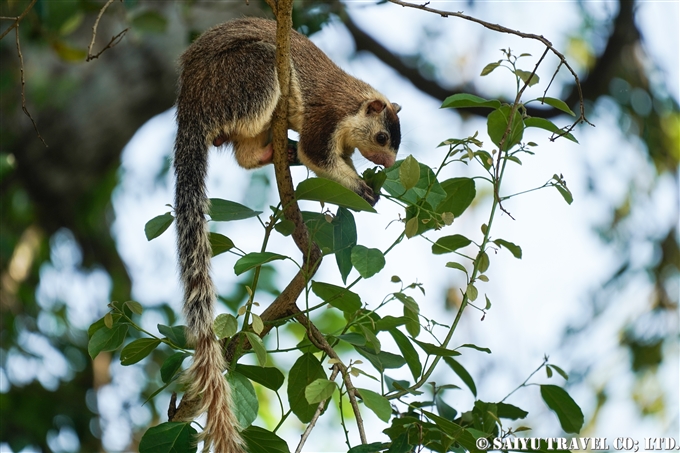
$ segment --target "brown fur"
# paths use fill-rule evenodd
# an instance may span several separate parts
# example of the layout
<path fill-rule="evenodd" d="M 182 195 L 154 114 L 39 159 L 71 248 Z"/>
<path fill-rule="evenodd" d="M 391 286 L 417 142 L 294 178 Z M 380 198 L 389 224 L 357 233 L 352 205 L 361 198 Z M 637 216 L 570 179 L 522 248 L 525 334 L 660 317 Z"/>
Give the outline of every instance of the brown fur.
<path fill-rule="evenodd" d="M 245 168 L 254 168 L 271 162 L 270 125 L 280 94 L 275 66 L 275 22 L 261 19 L 249 18 L 225 23 L 210 29 L 195 41 L 182 56 L 177 109 L 178 132 L 175 145 L 175 163 L 176 181 L 175 206 L 177 223 L 179 259 L 185 295 L 184 309 L 189 335 L 196 343 L 194 359 L 185 379 L 189 386 L 185 398 L 202 398 L 196 416 L 207 411 L 207 422 L 201 437 L 207 449 L 212 447 L 216 453 L 238 453 L 244 450 L 232 410 L 230 391 L 223 374 L 225 366 L 221 350 L 212 330 L 215 291 L 210 275 L 211 250 L 205 216 L 208 206 L 205 184 L 209 145 L 232 144 L 237 162 Z M 393 165 L 401 139 L 398 116 L 399 106 L 391 103 L 369 85 L 345 73 L 302 34 L 291 32 L 292 72 L 288 126 L 301 134 L 296 157 L 318 175 L 332 179 L 353 190 L 373 205 L 379 197 L 357 175 L 350 157 L 356 147 L 367 159 L 384 166 Z"/>

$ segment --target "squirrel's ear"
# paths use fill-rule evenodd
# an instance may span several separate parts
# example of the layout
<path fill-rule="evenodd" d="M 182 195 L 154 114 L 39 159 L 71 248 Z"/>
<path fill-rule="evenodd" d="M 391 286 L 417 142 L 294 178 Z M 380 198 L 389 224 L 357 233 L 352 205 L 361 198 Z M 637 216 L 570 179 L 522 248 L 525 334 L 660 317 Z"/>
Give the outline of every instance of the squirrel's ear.
<path fill-rule="evenodd" d="M 395 113 L 397 113 L 401 110 L 401 106 L 399 104 L 395 103 L 391 103 L 393 110 L 394 108 Z"/>
<path fill-rule="evenodd" d="M 367 109 L 367 114 L 376 113 L 380 113 L 384 110 L 386 106 L 384 102 L 380 100 L 373 100 L 368 104 Z"/>

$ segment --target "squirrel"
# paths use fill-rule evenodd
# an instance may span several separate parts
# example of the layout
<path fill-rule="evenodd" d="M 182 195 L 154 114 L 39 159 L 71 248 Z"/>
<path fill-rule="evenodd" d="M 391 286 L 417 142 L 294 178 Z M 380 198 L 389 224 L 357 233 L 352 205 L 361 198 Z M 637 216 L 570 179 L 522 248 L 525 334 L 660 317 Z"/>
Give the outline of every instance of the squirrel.
<path fill-rule="evenodd" d="M 188 335 L 195 345 L 194 358 L 185 378 L 188 385 L 185 398 L 201 400 L 194 416 L 207 412 L 207 422 L 199 440 L 203 440 L 206 451 L 212 446 L 216 453 L 235 453 L 244 451 L 244 442 L 240 436 L 238 423 L 231 407 L 231 391 L 223 373 L 226 367 L 222 349 L 213 332 L 215 289 L 210 276 L 211 248 L 206 218 L 209 207 L 205 184 L 210 146 L 232 145 L 238 165 L 248 169 L 272 163 L 271 120 L 280 95 L 275 63 L 276 21 L 255 18 L 243 18 L 216 25 L 195 40 L 180 58 L 180 73 L 176 115 L 178 126 L 174 152 L 174 165 L 176 177 L 175 206 L 180 272 L 184 290 L 184 306 Z M 374 206 L 379 197 L 358 175 L 350 158 L 356 147 L 371 162 L 388 167 L 394 164 L 400 143 L 399 105 L 392 103 L 369 85 L 345 73 L 306 37 L 291 30 L 291 89 L 288 118 L 289 128 L 299 132 L 297 159 L 318 175 L 331 179 L 354 191 Z"/>

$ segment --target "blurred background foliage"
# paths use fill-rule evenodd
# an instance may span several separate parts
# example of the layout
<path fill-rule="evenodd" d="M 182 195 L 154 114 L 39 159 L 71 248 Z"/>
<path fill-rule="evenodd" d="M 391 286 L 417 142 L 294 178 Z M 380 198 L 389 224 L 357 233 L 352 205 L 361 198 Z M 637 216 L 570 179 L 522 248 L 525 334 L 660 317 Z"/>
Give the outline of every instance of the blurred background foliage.
<path fill-rule="evenodd" d="M 135 451 L 140 432 L 151 420 L 135 415 L 135 408 L 157 388 L 148 381 L 138 400 L 119 401 L 124 410 L 117 425 L 102 426 L 97 400 L 109 380 L 109 356 L 101 353 L 93 363 L 87 353 L 87 326 L 101 314 L 108 300 L 130 300 L 131 277 L 117 250 L 110 226 L 114 220 L 110 197 L 118 182 L 121 151 L 136 131 L 151 117 L 172 108 L 176 90 L 176 58 L 192 39 L 209 26 L 237 16 L 266 14 L 259 2 L 149 2 L 130 0 L 112 3 L 100 22 L 95 50 L 103 48 L 114 35 L 129 27 L 121 43 L 85 64 L 93 24 L 104 2 L 37 0 L 20 22 L 18 36 L 12 28 L 0 42 L 0 106 L 2 113 L 0 124 L 0 318 L 0 440 L 13 449 L 102 451 L 102 430 L 116 428 L 119 436 L 129 436 L 129 449 Z M 630 373 L 639 381 L 638 394 L 632 395 L 642 415 L 677 409 L 664 407 L 664 401 L 645 396 L 644 386 L 672 349 L 665 346 L 677 342 L 679 252 L 677 218 L 670 228 L 639 229 L 633 219 L 649 210 L 649 197 L 659 185 L 671 185 L 677 195 L 680 146 L 680 110 L 644 45 L 644 39 L 636 20 L 636 1 L 614 2 L 607 18 L 593 17 L 580 1 L 581 26 L 568 36 L 567 56 L 578 66 L 589 111 L 602 102 L 616 112 L 618 129 L 632 141 L 639 141 L 648 156 L 637 173 L 654 175 L 650 178 L 630 178 L 627 196 L 609 205 L 597 232 L 618 259 L 617 269 L 603 285 L 591 293 L 591 311 L 564 333 L 565 349 L 577 345 L 612 318 L 618 294 L 637 277 L 651 280 L 655 289 L 642 316 L 618 326 L 621 346 L 630 353 Z M 342 2 L 302 1 L 296 3 L 295 24 L 300 31 L 311 35 L 330 20 L 343 21 L 359 52 L 370 52 L 426 94 L 441 100 L 453 93 L 478 91 L 464 79 L 457 85 L 438 78 L 437 63 L 423 54 L 397 54 L 351 20 Z M 0 6 L 1 17 L 19 16 L 33 3 L 25 0 L 9 0 Z M 37 124 L 40 137 L 22 109 L 21 61 L 16 53 L 19 42 L 23 59 L 26 107 Z M 173 325 L 177 316 L 168 305 L 153 307 L 162 323 Z M 606 199 L 607 188 L 598 181 L 596 167 L 589 173 L 591 192 Z M 142 369 L 149 375 L 156 373 L 165 356 L 158 350 Z M 63 283 L 59 289 L 41 288 L 41 279 L 56 272 Z M 598 407 L 587 418 L 593 423 L 608 397 L 604 388 L 596 388 Z M 566 85 L 561 98 L 575 106 L 577 97 L 573 86 Z M 166 418 L 153 404 L 148 406 L 154 421 Z M 640 260 L 637 250 L 643 242 L 653 249 Z M 235 307 L 244 294 L 233 294 L 225 299 Z M 15 23 L 11 20 L 1 20 L 3 34 Z M 469 1 L 466 13 L 475 14 L 475 1 Z M 546 110 L 533 115 L 555 116 L 557 112 Z M 582 375 L 592 365 L 584 361 Z"/>

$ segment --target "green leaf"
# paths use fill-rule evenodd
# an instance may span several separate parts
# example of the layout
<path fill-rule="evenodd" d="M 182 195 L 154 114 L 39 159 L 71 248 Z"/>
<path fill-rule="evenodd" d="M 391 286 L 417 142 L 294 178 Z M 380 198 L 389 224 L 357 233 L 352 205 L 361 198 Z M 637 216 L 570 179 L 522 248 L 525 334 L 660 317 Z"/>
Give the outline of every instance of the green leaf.
<path fill-rule="evenodd" d="M 578 434 L 583 426 L 584 420 L 584 416 L 580 408 L 569 395 L 565 390 L 560 387 L 553 385 L 541 385 L 540 388 L 541 395 L 546 404 L 551 410 L 555 412 L 559 419 L 562 428 L 565 432 L 570 433 Z"/>
<path fill-rule="evenodd" d="M 329 398 L 337 388 L 337 384 L 334 382 L 324 378 L 320 378 L 309 384 L 305 389 L 305 398 L 309 404 L 317 404 Z"/>
<path fill-rule="evenodd" d="M 419 307 L 417 303 L 411 296 L 399 292 L 392 295 L 404 304 L 404 318 L 407 319 L 405 325 L 408 332 L 412 337 L 416 337 L 419 335 L 420 331 Z"/>
<path fill-rule="evenodd" d="M 393 293 L 396 299 L 403 303 L 406 308 L 411 311 L 417 314 L 420 312 L 419 307 L 416 301 L 412 297 L 405 294 L 401 292 L 396 292 L 398 293 Z"/>
<path fill-rule="evenodd" d="M 386 369 L 394 369 L 401 368 L 406 362 L 404 358 L 398 355 L 384 351 L 382 351 L 378 354 L 375 354 L 373 350 L 366 347 L 355 346 L 355 350 L 369 361 L 378 371 L 382 372 Z"/>
<path fill-rule="evenodd" d="M 280 370 L 274 367 L 264 367 L 251 365 L 237 364 L 235 368 L 235 371 L 245 376 L 251 380 L 258 383 L 271 390 L 276 391 L 284 384 L 284 375 Z"/>
<path fill-rule="evenodd" d="M 261 366 L 265 366 L 267 359 L 267 353 L 261 338 L 256 334 L 252 332 L 245 332 L 251 346 L 256 355 L 258 362 Z"/>
<path fill-rule="evenodd" d="M 249 453 L 291 453 L 286 442 L 275 434 L 258 426 L 251 425 L 246 429 L 241 432 L 241 436 L 246 444 L 246 450 Z"/>
<path fill-rule="evenodd" d="M 394 439 L 390 447 L 386 453 L 408 453 L 413 451 L 413 446 L 409 442 L 409 437 L 406 432 Z"/>
<path fill-rule="evenodd" d="M 481 76 L 485 76 L 489 74 L 499 67 L 501 63 L 501 61 L 497 61 L 499 62 L 490 63 L 485 66 L 482 71 L 480 75 Z"/>
<path fill-rule="evenodd" d="M 502 105 L 499 100 L 488 100 L 471 94 L 459 93 L 446 98 L 441 107 L 444 108 L 455 108 L 478 107 L 485 107 L 497 109 Z"/>
<path fill-rule="evenodd" d="M 167 338 L 171 342 L 179 348 L 186 349 L 188 348 L 188 343 L 186 337 L 186 326 L 177 326 L 171 327 L 159 324 L 157 326 L 159 332 Z"/>
<path fill-rule="evenodd" d="M 379 354 L 381 351 L 381 343 L 375 334 L 369 329 L 364 325 L 359 325 L 360 328 L 363 334 L 366 339 L 366 344 L 373 349 L 372 353 Z"/>
<path fill-rule="evenodd" d="M 407 337 L 395 327 L 389 330 L 390 333 L 402 354 L 408 366 L 415 381 L 417 381 L 422 371 L 422 364 L 417 352 Z"/>
<path fill-rule="evenodd" d="M 573 197 L 570 191 L 563 186 L 558 184 L 555 184 L 554 186 L 562 196 L 566 202 L 570 205 L 573 201 Z"/>
<path fill-rule="evenodd" d="M 410 154 L 403 162 L 399 168 L 399 180 L 406 190 L 413 188 L 418 182 L 420 178 L 420 167 L 418 161 Z"/>
<path fill-rule="evenodd" d="M 292 234 L 295 228 L 295 223 L 286 219 L 284 219 L 275 224 L 274 229 L 278 232 L 284 236 L 288 236 Z"/>
<path fill-rule="evenodd" d="M 513 243 L 502 239 L 496 239 L 492 241 L 500 247 L 504 247 L 510 251 L 515 258 L 520 259 L 522 258 L 522 251 L 520 247 Z"/>
<path fill-rule="evenodd" d="M 421 326 L 419 316 L 417 311 L 414 311 L 405 305 L 403 310 L 404 318 L 409 319 L 405 324 L 406 329 L 409 334 L 410 335 L 415 338 L 419 335 Z"/>
<path fill-rule="evenodd" d="M 418 234 L 419 224 L 420 223 L 418 218 L 416 217 L 412 217 L 407 221 L 405 225 L 405 229 L 404 234 L 405 232 L 406 237 L 410 239 Z"/>
<path fill-rule="evenodd" d="M 150 241 L 155 238 L 159 236 L 168 229 L 173 222 L 174 218 L 170 212 L 165 213 L 165 214 L 155 217 L 147 222 L 145 226 L 145 234 L 148 241 Z"/>
<path fill-rule="evenodd" d="M 570 109 L 566 103 L 562 100 L 550 97 L 544 97 L 536 99 L 541 102 L 549 105 L 553 107 L 574 117 L 576 116 L 574 112 Z"/>
<path fill-rule="evenodd" d="M 240 275 L 250 270 L 269 262 L 276 260 L 282 260 L 288 258 L 284 255 L 278 254 L 271 252 L 254 252 L 246 255 L 237 260 L 234 266 L 235 275 Z"/>
<path fill-rule="evenodd" d="M 66 62 L 76 63 L 77 62 L 82 62 L 86 59 L 87 55 L 86 50 L 70 46 L 70 45 L 63 41 L 58 40 L 54 40 L 51 44 L 53 49 L 60 59 Z"/>
<path fill-rule="evenodd" d="M 379 167 L 375 167 L 373 168 L 368 168 L 362 173 L 361 177 L 364 181 L 375 193 L 379 193 L 386 179 L 386 175 L 384 171 Z"/>
<path fill-rule="evenodd" d="M 237 333 L 238 329 L 238 324 L 237 320 L 233 315 L 229 314 L 219 314 L 216 318 L 213 323 L 213 332 L 217 335 L 218 339 L 228 338 L 233 336 Z"/>
<path fill-rule="evenodd" d="M 457 411 L 442 400 L 441 393 L 437 393 L 435 400 L 435 405 L 440 416 L 447 419 L 447 420 L 451 420 L 455 419 L 457 415 Z"/>
<path fill-rule="evenodd" d="M 477 392 L 476 386 L 472 377 L 462 365 L 458 362 L 452 358 L 448 357 L 444 357 L 444 361 L 450 366 L 453 371 L 457 374 L 470 390 L 476 398 Z"/>
<path fill-rule="evenodd" d="M 539 76 L 534 73 L 517 69 L 516 71 L 515 69 L 515 74 L 524 82 L 530 87 L 538 83 L 540 79 Z"/>
<path fill-rule="evenodd" d="M 369 203 L 356 193 L 336 182 L 323 178 L 309 178 L 298 185 L 294 194 L 298 200 L 303 200 L 322 201 L 358 211 L 377 212 Z"/>
<path fill-rule="evenodd" d="M 431 343 L 423 342 L 414 339 L 412 340 L 425 351 L 428 355 L 432 355 L 446 357 L 457 356 L 461 355 L 460 352 L 432 344 Z"/>
<path fill-rule="evenodd" d="M 552 364 L 548 365 L 551 367 L 566 380 L 568 380 L 568 375 L 563 369 L 556 365 Z"/>
<path fill-rule="evenodd" d="M 410 386 L 410 382 L 406 380 L 396 380 L 391 378 L 387 375 L 384 375 L 387 390 L 391 392 L 394 391 L 406 390 Z M 410 392 L 415 395 L 423 393 L 421 392 Z"/>
<path fill-rule="evenodd" d="M 436 206 L 446 197 L 446 193 L 438 182 L 432 169 L 426 165 L 419 163 L 420 175 L 418 182 L 415 187 L 408 190 L 405 189 L 400 180 L 400 168 L 404 161 L 396 161 L 395 165 L 386 170 L 387 179 L 383 187 L 388 193 L 409 204 L 416 205 L 423 197 L 432 206 Z"/>
<path fill-rule="evenodd" d="M 213 221 L 235 221 L 255 217 L 261 213 L 261 211 L 255 211 L 245 206 L 235 202 L 227 200 L 215 198 L 210 198 L 210 208 L 209 215 Z"/>
<path fill-rule="evenodd" d="M 264 323 L 259 315 L 255 314 L 256 313 L 251 313 L 252 319 L 252 327 L 254 332 L 258 335 L 259 335 L 263 332 L 264 328 Z"/>
<path fill-rule="evenodd" d="M 389 401 L 384 396 L 367 389 L 357 388 L 356 390 L 358 391 L 365 405 L 375 413 L 381 421 L 387 422 L 391 418 L 392 410 Z"/>
<path fill-rule="evenodd" d="M 309 230 L 315 243 L 319 246 L 323 253 L 334 253 L 334 228 L 332 224 L 327 221 L 325 216 L 322 214 L 314 212 L 303 211 L 302 213 L 303 219 Z"/>
<path fill-rule="evenodd" d="M 497 416 L 500 418 L 504 418 L 514 420 L 520 419 L 524 419 L 529 413 L 516 406 L 504 402 L 500 402 L 496 403 L 497 409 Z"/>
<path fill-rule="evenodd" d="M 237 372 L 233 371 L 227 374 L 227 380 L 231 389 L 233 409 L 240 427 L 243 428 L 250 426 L 257 417 L 259 408 L 259 404 L 255 390 L 249 379 Z"/>
<path fill-rule="evenodd" d="M 67 36 L 74 32 L 82 23 L 85 16 L 84 11 L 78 11 L 63 22 L 59 29 L 59 35 L 63 37 Z"/>
<path fill-rule="evenodd" d="M 486 272 L 488 269 L 490 264 L 490 260 L 487 253 L 482 251 L 479 252 L 477 259 L 477 264 L 479 272 Z"/>
<path fill-rule="evenodd" d="M 212 255 L 213 257 L 230 250 L 235 246 L 231 239 L 223 235 L 218 233 L 210 232 L 209 237 L 210 243 L 212 250 Z"/>
<path fill-rule="evenodd" d="M 134 28 L 143 33 L 160 34 L 165 32 L 167 27 L 167 19 L 157 11 L 153 10 L 148 10 L 137 15 L 131 20 L 131 24 Z"/>
<path fill-rule="evenodd" d="M 314 281 L 312 284 L 312 291 L 323 300 L 332 306 L 341 310 L 346 313 L 351 314 L 360 309 L 362 305 L 360 297 L 355 293 L 345 288 L 326 283 Z"/>
<path fill-rule="evenodd" d="M 511 107 L 506 105 L 494 110 L 487 118 L 487 132 L 493 143 L 499 146 L 502 139 L 508 126 L 511 112 Z M 513 117 L 512 126 L 503 144 L 503 150 L 508 150 L 521 141 L 525 125 L 522 121 L 522 116 L 520 112 L 516 111 Z"/>
<path fill-rule="evenodd" d="M 374 442 L 369 444 L 360 444 L 353 447 L 349 449 L 347 453 L 376 453 L 389 448 L 390 444 L 382 442 Z"/>
<path fill-rule="evenodd" d="M 479 452 L 480 450 L 476 446 L 475 442 L 476 440 L 473 435 L 459 425 L 442 417 L 428 411 L 423 411 L 423 413 L 430 419 L 445 433 L 461 444 L 467 451 L 474 452 Z"/>
<path fill-rule="evenodd" d="M 126 301 L 125 304 L 132 312 L 138 315 L 141 315 L 143 311 L 143 308 L 141 304 L 135 301 Z"/>
<path fill-rule="evenodd" d="M 189 422 L 166 422 L 148 429 L 143 436 L 139 445 L 139 453 L 173 453 L 196 452 L 197 435 L 196 431 Z"/>
<path fill-rule="evenodd" d="M 316 357 L 311 353 L 305 353 L 297 360 L 289 372 L 287 392 L 290 408 L 302 423 L 310 423 L 318 405 L 308 403 L 305 397 L 305 390 L 308 385 L 318 379 L 327 379 L 326 375 L 322 366 Z"/>
<path fill-rule="evenodd" d="M 471 240 L 470 240 L 464 236 L 458 234 L 447 236 L 442 237 L 436 241 L 436 243 L 432 245 L 432 254 L 442 254 L 449 253 L 461 248 L 465 247 L 470 244 L 471 244 Z"/>
<path fill-rule="evenodd" d="M 558 127 L 553 123 L 547 119 L 535 117 L 525 118 L 524 123 L 527 128 L 531 127 L 543 129 L 558 135 L 564 132 L 563 130 Z M 578 142 L 576 139 L 571 133 L 563 134 L 563 137 L 578 144 Z"/>
<path fill-rule="evenodd" d="M 399 326 L 406 324 L 408 321 L 408 319 L 404 317 L 396 317 L 388 315 L 379 320 L 375 323 L 375 327 L 376 331 L 386 331 Z"/>
<path fill-rule="evenodd" d="M 469 282 L 466 289 L 466 293 L 465 293 L 470 301 L 474 301 L 477 299 L 478 295 L 478 290 L 474 284 L 470 283 Z"/>
<path fill-rule="evenodd" d="M 88 343 L 88 353 L 93 360 L 101 351 L 112 351 L 118 349 L 123 343 L 127 334 L 129 326 L 128 324 L 119 324 L 110 329 L 104 327 L 94 332 Z"/>
<path fill-rule="evenodd" d="M 456 269 L 461 271 L 467 274 L 467 270 L 462 264 L 455 262 L 447 262 L 446 265 L 446 267 Z"/>
<path fill-rule="evenodd" d="M 456 218 L 461 216 L 464 211 L 468 208 L 473 201 L 476 195 L 476 189 L 474 180 L 470 178 L 453 178 L 440 183 L 446 193 L 446 197 L 436 208 L 437 213 L 451 212 Z"/>
<path fill-rule="evenodd" d="M 333 249 L 335 253 L 336 261 L 339 270 L 344 284 L 348 276 L 352 269 L 351 255 L 352 249 L 357 243 L 357 233 L 355 221 L 351 211 L 340 206 L 332 223 L 333 227 L 333 240 L 334 244 Z"/>
<path fill-rule="evenodd" d="M 351 259 L 352 263 L 362 277 L 366 279 L 378 273 L 385 265 L 385 259 L 383 254 L 379 249 L 369 248 L 359 245 L 353 247 L 351 254 Z"/>
<path fill-rule="evenodd" d="M 469 344 L 464 344 L 458 347 L 461 348 L 467 348 L 474 349 L 478 351 L 488 353 L 486 354 L 491 354 L 491 350 L 488 348 L 482 347 L 476 346 L 478 345 L 471 344 L 467 343 Z"/>
<path fill-rule="evenodd" d="M 175 352 L 166 359 L 161 367 L 160 372 L 162 381 L 166 384 L 172 381 L 177 374 L 180 369 L 183 362 L 189 355 L 188 353 L 180 352 Z"/>
<path fill-rule="evenodd" d="M 102 328 L 106 327 L 110 330 L 114 324 L 123 316 L 118 313 L 114 313 L 108 312 L 106 315 L 90 325 L 88 329 L 88 340 L 93 336 L 95 332 Z M 111 321 L 107 321 L 108 318 Z M 110 325 L 106 324 L 110 322 Z"/>
<path fill-rule="evenodd" d="M 160 340 L 147 338 L 142 338 L 133 341 L 124 347 L 120 355 L 121 365 L 126 366 L 131 365 L 140 361 L 147 356 L 160 344 Z"/>
<path fill-rule="evenodd" d="M 350 333 L 338 335 L 335 337 L 347 342 L 352 345 L 359 346 L 366 346 L 366 338 L 358 333 L 350 332 Z"/>

